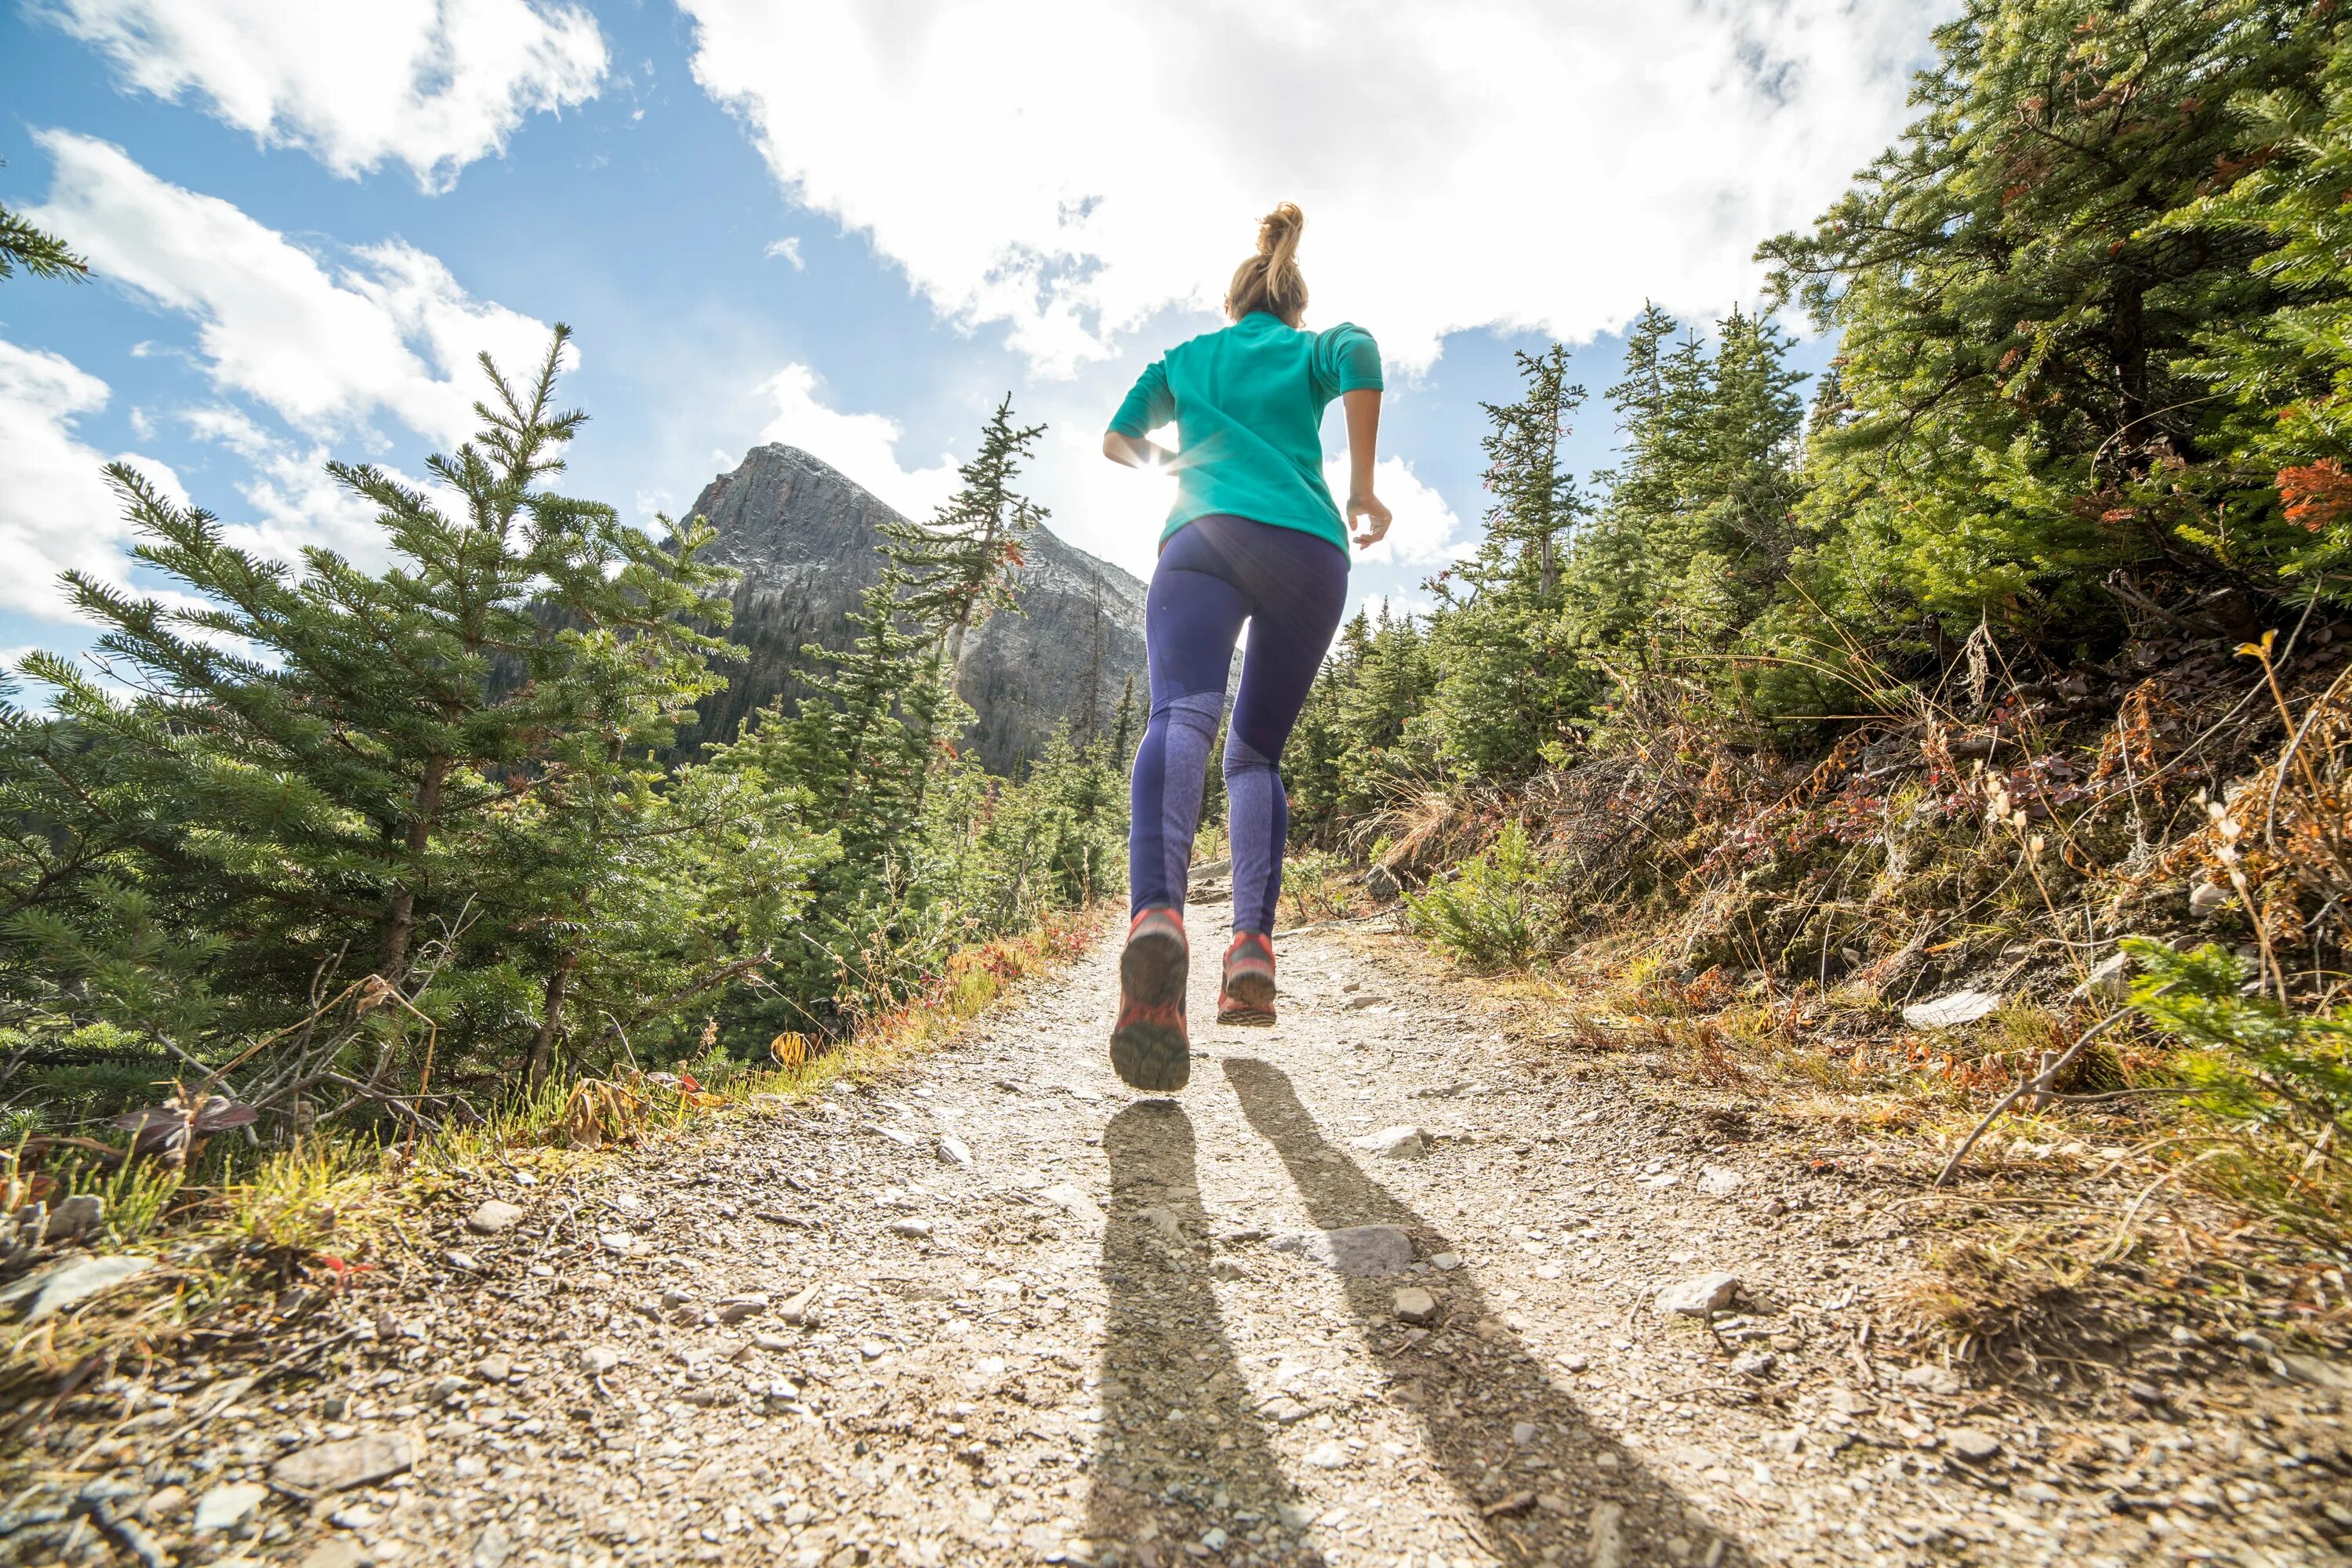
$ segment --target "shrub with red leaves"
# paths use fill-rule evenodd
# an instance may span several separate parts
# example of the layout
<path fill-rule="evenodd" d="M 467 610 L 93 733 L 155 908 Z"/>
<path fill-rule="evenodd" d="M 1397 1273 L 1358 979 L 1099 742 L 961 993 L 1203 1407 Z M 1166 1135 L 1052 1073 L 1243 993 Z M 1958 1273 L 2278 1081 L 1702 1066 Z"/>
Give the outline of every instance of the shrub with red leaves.
<path fill-rule="evenodd" d="M 2276 476 L 2277 488 L 2285 505 L 2285 516 L 2313 532 L 2319 532 L 2352 515 L 2352 474 L 2347 474 L 2338 461 L 2330 458 L 2312 464 L 2281 469 Z"/>

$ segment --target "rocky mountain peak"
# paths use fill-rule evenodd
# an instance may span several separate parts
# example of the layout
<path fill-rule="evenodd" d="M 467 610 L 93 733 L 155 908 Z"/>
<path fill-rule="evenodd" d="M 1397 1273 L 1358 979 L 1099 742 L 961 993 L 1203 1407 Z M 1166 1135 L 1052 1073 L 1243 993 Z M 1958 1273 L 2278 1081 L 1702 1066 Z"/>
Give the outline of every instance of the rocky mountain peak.
<path fill-rule="evenodd" d="M 771 443 L 751 448 L 738 467 L 711 479 L 688 510 L 709 518 L 719 534 L 707 558 L 739 570 L 730 637 L 747 654 L 726 690 L 706 700 L 696 742 L 730 737 L 744 716 L 781 696 L 796 697 L 804 644 L 846 647 L 860 595 L 879 574 L 878 525 L 900 517 L 890 506 L 821 458 L 797 447 Z M 1005 772 L 1039 750 L 1056 721 L 1066 718 L 1081 734 L 1110 722 L 1129 675 L 1134 676 L 1139 702 L 1145 688 L 1144 584 L 1129 573 L 1078 549 L 1041 526 L 1024 542 L 1024 563 L 1013 571 L 1014 607 L 991 616 L 968 641 L 958 690 L 978 715 L 969 741 L 989 768 Z"/>

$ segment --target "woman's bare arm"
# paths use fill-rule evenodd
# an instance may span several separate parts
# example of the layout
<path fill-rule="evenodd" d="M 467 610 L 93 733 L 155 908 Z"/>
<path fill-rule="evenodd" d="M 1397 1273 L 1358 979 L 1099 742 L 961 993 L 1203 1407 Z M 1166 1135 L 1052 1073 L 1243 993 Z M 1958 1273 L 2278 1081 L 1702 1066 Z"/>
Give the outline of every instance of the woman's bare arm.
<path fill-rule="evenodd" d="M 1175 463 L 1175 454 L 1143 438 L 1127 436 L 1116 431 L 1106 431 L 1103 441 L 1103 453 L 1110 460 L 1126 466 L 1146 469 L 1169 468 Z"/>
<path fill-rule="evenodd" d="M 1352 529 L 1360 517 L 1364 524 L 1354 531 L 1354 541 L 1360 550 L 1381 542 L 1391 524 L 1391 512 L 1375 495 L 1374 481 L 1381 393 L 1378 388 L 1354 390 L 1342 395 L 1349 452 L 1350 485 L 1344 515 Z"/>

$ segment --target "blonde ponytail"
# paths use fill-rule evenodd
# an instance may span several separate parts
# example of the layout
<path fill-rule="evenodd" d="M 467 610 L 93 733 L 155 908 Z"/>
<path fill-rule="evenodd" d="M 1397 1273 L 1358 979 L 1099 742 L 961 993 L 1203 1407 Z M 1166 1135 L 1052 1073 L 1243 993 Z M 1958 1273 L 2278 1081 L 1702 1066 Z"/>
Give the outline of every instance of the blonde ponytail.
<path fill-rule="evenodd" d="M 1229 316 L 1237 321 L 1254 311 L 1267 310 L 1295 328 L 1300 323 L 1308 300 L 1307 287 L 1296 258 L 1305 222 L 1297 205 L 1284 201 L 1260 221 L 1256 253 L 1244 261 L 1233 275 L 1225 302 Z"/>

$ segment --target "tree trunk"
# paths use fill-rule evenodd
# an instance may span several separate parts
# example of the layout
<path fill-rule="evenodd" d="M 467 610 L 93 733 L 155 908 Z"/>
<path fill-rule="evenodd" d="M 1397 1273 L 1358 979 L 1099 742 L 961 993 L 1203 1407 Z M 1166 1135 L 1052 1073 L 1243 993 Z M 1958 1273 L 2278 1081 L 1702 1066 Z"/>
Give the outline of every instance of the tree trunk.
<path fill-rule="evenodd" d="M 547 981 L 542 1019 L 535 1036 L 527 1068 L 528 1088 L 535 1094 L 544 1084 L 551 1065 L 553 1046 L 561 1031 L 561 1018 L 568 985 L 568 978 L 576 962 L 576 955 L 567 953 L 557 964 Z"/>
<path fill-rule="evenodd" d="M 415 889 L 412 883 L 404 879 L 390 895 L 379 921 L 379 954 L 375 973 L 396 986 L 403 981 L 415 925 Z M 414 873 L 414 863 L 429 847 L 431 830 L 444 792 L 450 759 L 436 755 L 426 760 L 404 842 Z"/>
<path fill-rule="evenodd" d="M 2142 424 L 2147 413 L 2147 348 L 2146 341 L 2144 300 L 2140 289 L 2127 284 L 2119 290 L 2112 310 L 2112 342 L 2117 371 L 2119 396 L 2119 446 L 2127 464 L 2137 472 L 2146 472 L 2146 463 L 2137 455 L 2157 432 Z"/>

